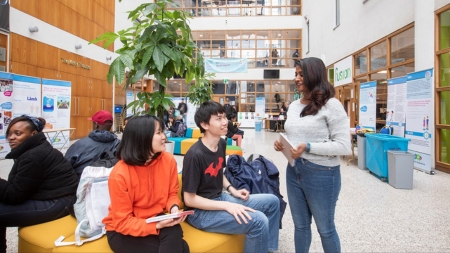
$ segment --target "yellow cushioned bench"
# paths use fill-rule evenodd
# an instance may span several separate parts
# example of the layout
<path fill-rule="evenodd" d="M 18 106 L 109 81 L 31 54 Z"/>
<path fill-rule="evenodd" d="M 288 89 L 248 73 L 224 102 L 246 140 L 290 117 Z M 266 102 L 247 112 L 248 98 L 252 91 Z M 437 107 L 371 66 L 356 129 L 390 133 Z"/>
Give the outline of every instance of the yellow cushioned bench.
<path fill-rule="evenodd" d="M 49 252 L 83 252 L 87 253 L 102 252 L 112 252 L 107 241 L 106 236 L 94 241 L 85 243 L 81 246 L 72 245 L 68 246 L 55 247 L 54 241 L 62 235 L 66 237 L 65 241 L 75 241 L 74 232 L 77 225 L 76 219 L 70 215 L 60 219 L 49 222 L 31 226 L 19 228 L 19 235 L 18 252 L 23 253 L 28 252 L 32 253 Z M 197 229 L 184 222 L 181 225 L 183 229 L 184 237 L 190 248 L 190 252 L 210 252 L 214 253 L 225 252 L 243 252 L 245 235 L 233 235 L 205 232 Z M 179 175 L 180 188 L 179 195 L 181 197 L 181 175 Z"/>

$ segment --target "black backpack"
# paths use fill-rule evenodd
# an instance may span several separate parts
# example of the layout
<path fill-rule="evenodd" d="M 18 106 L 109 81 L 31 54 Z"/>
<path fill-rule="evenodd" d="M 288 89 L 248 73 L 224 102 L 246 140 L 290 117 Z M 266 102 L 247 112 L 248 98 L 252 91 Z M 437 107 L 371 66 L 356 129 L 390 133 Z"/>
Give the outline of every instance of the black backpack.
<path fill-rule="evenodd" d="M 94 167 L 102 167 L 111 168 L 117 163 L 119 159 L 115 156 L 113 152 L 109 151 L 105 151 L 100 155 L 99 159 L 94 162 L 89 166 Z"/>

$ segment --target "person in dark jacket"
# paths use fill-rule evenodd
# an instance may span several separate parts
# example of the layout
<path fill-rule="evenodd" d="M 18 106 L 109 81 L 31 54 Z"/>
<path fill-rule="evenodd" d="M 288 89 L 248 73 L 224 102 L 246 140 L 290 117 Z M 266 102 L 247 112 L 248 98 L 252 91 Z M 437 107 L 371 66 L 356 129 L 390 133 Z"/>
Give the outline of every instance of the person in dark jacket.
<path fill-rule="evenodd" d="M 6 137 L 12 151 L 6 155 L 6 159 L 14 159 L 14 163 L 7 180 L 0 178 L 0 252 L 6 252 L 6 227 L 29 226 L 54 220 L 69 215 L 76 200 L 76 193 L 78 180 L 75 172 L 70 164 L 59 151 L 53 148 L 42 131 L 45 124 L 45 119 L 23 115 L 12 120 L 6 131 Z"/>
<path fill-rule="evenodd" d="M 184 124 L 183 120 L 183 116 L 179 115 L 176 117 L 176 121 L 169 127 L 169 129 L 171 132 L 171 136 L 174 137 L 183 137 L 185 136 L 185 132 L 179 131 L 179 127 L 183 125 Z"/>
<path fill-rule="evenodd" d="M 227 129 L 228 127 L 227 137 L 237 141 L 236 142 L 236 143 L 238 147 L 241 147 L 241 143 L 243 138 L 244 132 L 244 131 L 239 129 L 240 123 L 239 124 L 236 120 L 237 118 L 236 114 L 231 114 L 229 117 L 228 124 Z"/>
<path fill-rule="evenodd" d="M 80 178 L 84 168 L 99 159 L 100 155 L 105 151 L 110 151 L 114 153 L 120 141 L 115 134 L 110 131 L 112 126 L 113 120 L 112 114 L 104 109 L 95 113 L 92 118 L 87 119 L 93 121 L 93 131 L 85 138 L 79 140 L 70 146 L 65 155 L 65 158 L 71 163 L 77 174 L 78 178 Z"/>

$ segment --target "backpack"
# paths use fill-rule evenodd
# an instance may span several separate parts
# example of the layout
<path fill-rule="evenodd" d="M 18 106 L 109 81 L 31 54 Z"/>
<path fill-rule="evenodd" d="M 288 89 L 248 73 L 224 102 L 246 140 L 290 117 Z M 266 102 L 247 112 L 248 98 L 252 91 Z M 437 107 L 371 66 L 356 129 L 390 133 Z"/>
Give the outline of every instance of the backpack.
<path fill-rule="evenodd" d="M 174 137 L 184 137 L 185 135 L 186 130 L 187 128 L 183 121 L 182 123 L 180 120 L 176 133 L 175 131 Z"/>
<path fill-rule="evenodd" d="M 105 151 L 100 156 L 100 158 L 89 166 L 85 167 L 81 176 L 76 193 L 77 199 L 76 203 L 74 205 L 75 216 L 78 224 L 75 231 L 75 242 L 61 242 L 64 240 L 64 236 L 59 237 L 55 242 L 55 246 L 60 246 L 75 245 L 80 246 L 85 242 L 93 241 L 102 237 L 106 232 L 102 219 L 108 215 L 108 208 L 110 204 L 110 199 L 108 187 L 108 179 L 113 166 L 118 162 L 118 160 L 111 151 Z M 87 239 L 81 240 L 79 237 L 84 237 Z"/>

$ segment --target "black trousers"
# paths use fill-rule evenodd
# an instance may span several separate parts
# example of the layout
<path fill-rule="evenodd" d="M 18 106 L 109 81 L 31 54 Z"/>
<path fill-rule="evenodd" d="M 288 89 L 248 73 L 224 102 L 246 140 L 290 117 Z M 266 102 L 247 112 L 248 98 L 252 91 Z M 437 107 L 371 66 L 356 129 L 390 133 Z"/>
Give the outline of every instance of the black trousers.
<path fill-rule="evenodd" d="M 164 253 L 168 252 L 175 253 L 188 253 L 190 252 L 188 244 L 183 239 L 183 232 L 181 227 L 178 223 L 178 225 L 161 229 L 159 235 L 150 235 L 143 237 L 137 237 L 126 235 L 113 231 L 108 231 L 106 233 L 109 245 L 115 253 L 157 253 L 159 252 Z"/>
<path fill-rule="evenodd" d="M 0 253 L 6 252 L 6 227 L 13 227 L 30 226 L 54 220 L 61 218 L 73 213 L 73 205 L 76 200 L 76 195 L 71 195 L 69 196 L 65 196 L 57 199 L 40 201 L 42 200 L 28 200 L 20 204 L 15 205 L 0 203 Z"/>

